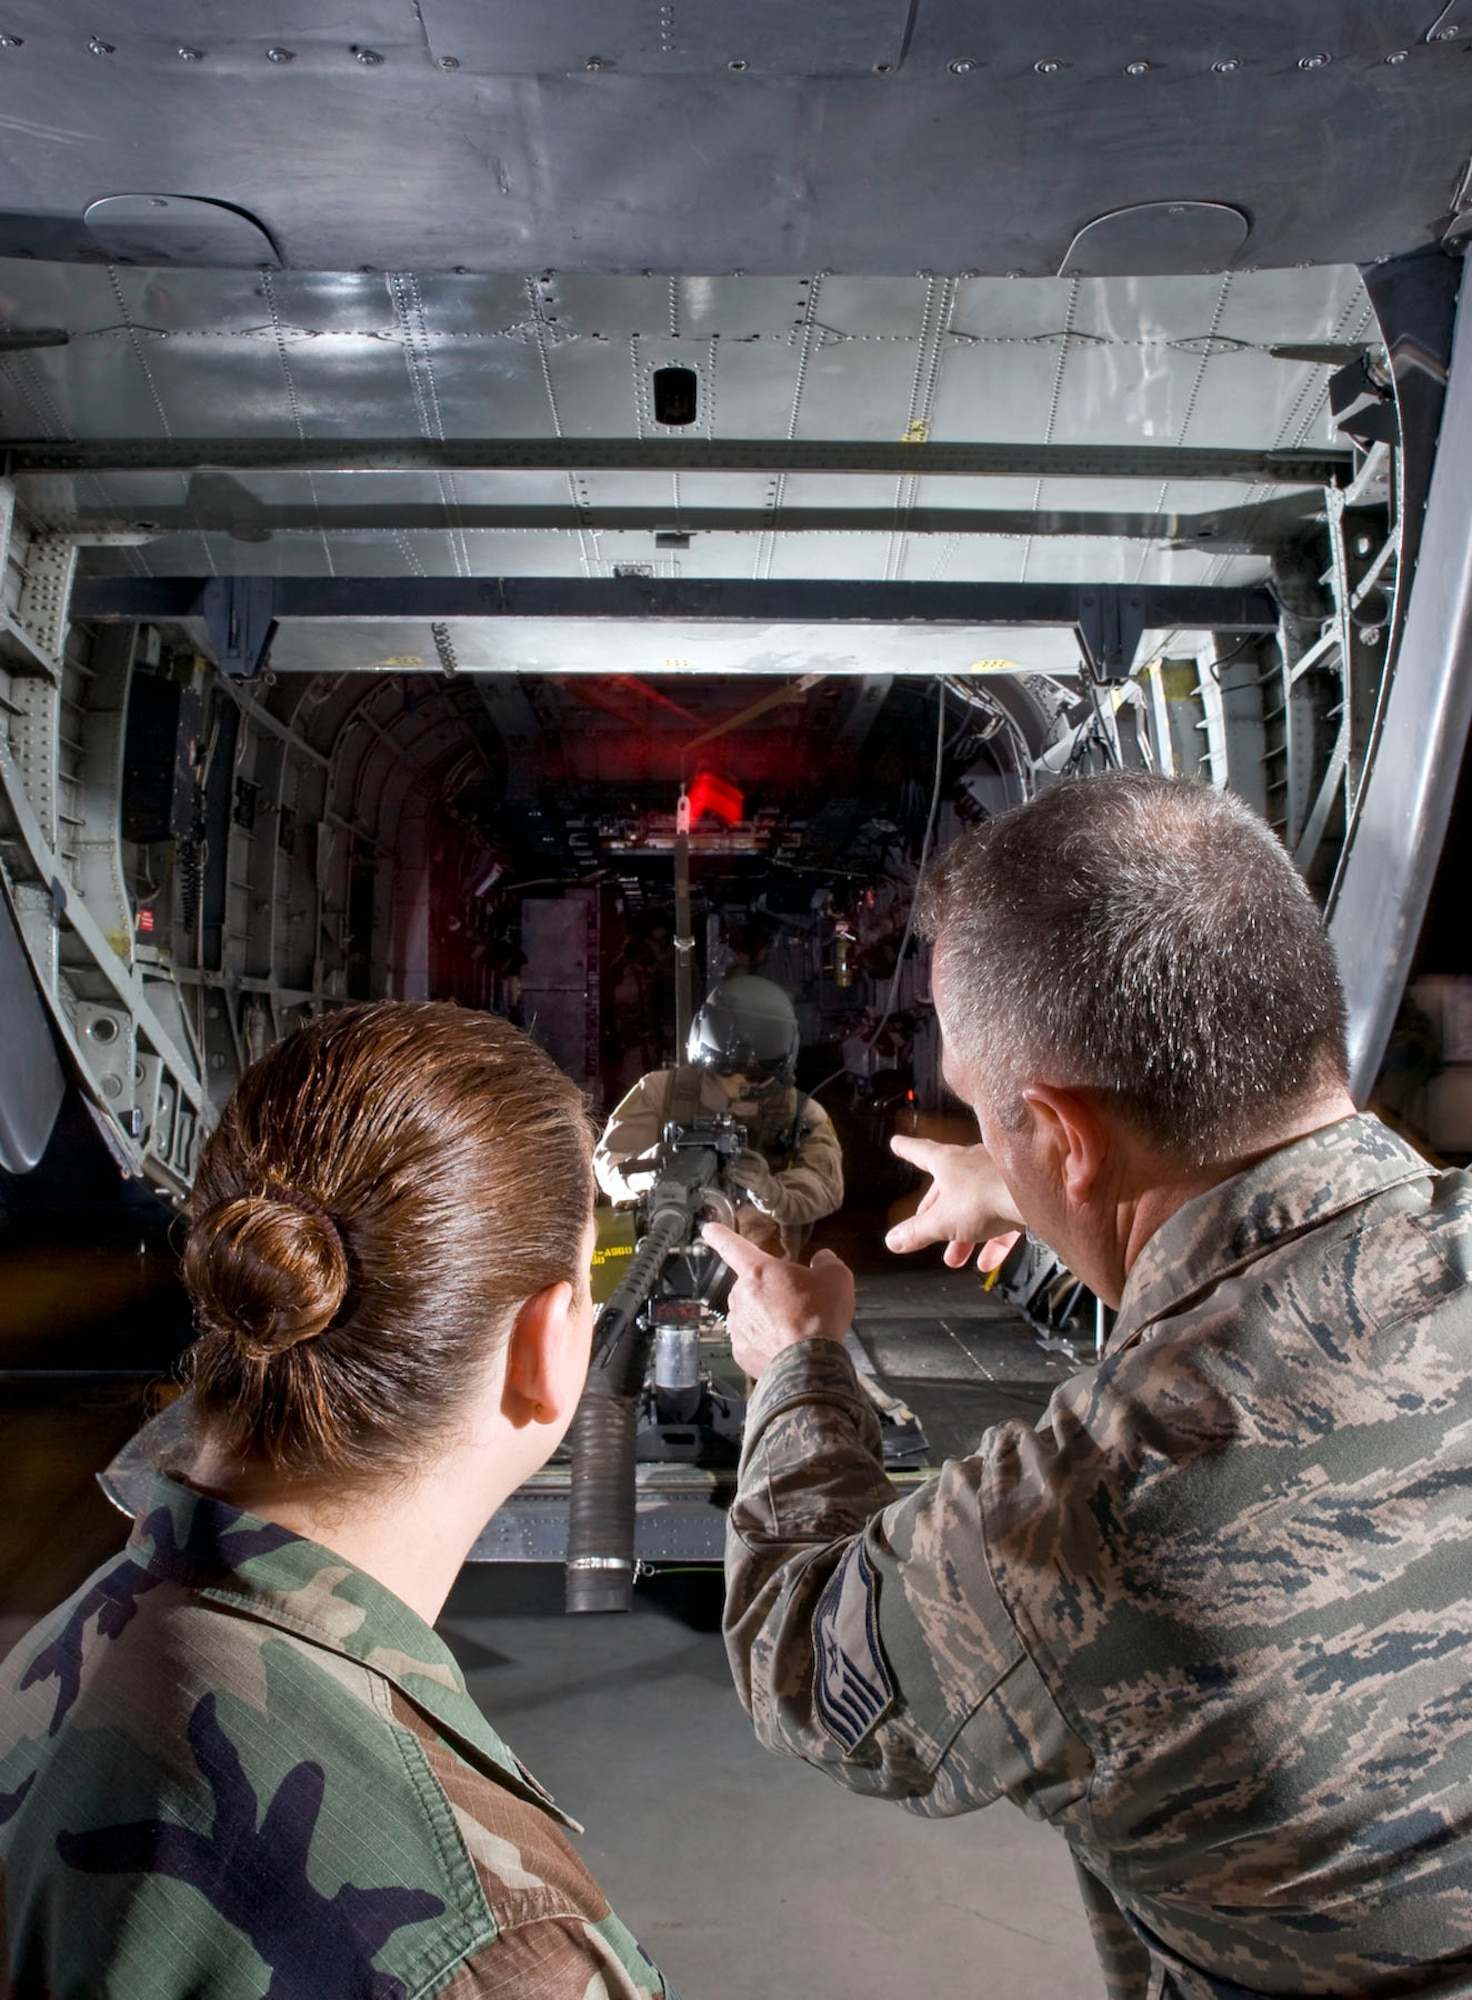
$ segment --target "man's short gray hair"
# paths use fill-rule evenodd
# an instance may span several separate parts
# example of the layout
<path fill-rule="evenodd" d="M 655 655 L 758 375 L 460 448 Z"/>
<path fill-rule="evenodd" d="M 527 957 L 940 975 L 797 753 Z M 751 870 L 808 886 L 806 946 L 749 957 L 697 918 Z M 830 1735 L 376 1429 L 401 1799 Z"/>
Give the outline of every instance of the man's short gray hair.
<path fill-rule="evenodd" d="M 1029 1082 L 1089 1088 L 1106 1094 L 1141 1133 L 1169 1155 L 1199 1166 L 1246 1150 L 1295 1106 L 1346 1081 L 1345 1012 L 1337 965 L 1318 908 L 1274 833 L 1243 801 L 1193 782 L 1117 772 L 1065 782 L 969 832 L 941 855 L 921 894 L 919 925 L 936 943 L 948 1034 L 1005 1122 L 1020 1114 L 1019 1091 Z"/>

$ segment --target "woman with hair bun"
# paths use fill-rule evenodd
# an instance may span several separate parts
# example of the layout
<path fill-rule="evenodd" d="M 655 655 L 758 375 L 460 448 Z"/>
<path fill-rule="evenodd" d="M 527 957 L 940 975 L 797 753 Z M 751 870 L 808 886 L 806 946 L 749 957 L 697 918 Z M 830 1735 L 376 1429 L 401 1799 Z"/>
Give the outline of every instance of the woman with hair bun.
<path fill-rule="evenodd" d="M 0 1671 L 0 1992 L 18 1997 L 105 1994 L 151 2000 L 388 2000 L 488 1994 L 580 2000 L 655 2000 L 671 1991 L 616 1917 L 559 1828 L 562 1815 L 478 1712 L 452 1654 L 430 1628 L 484 1521 L 559 1444 L 578 1402 L 590 1353 L 591 1133 L 580 1094 L 530 1039 L 498 1018 L 449 1006 L 385 1003 L 343 1010 L 306 1026 L 245 1073 L 208 1144 L 191 1200 L 184 1268 L 200 1331 L 188 1358 L 192 1437 L 185 1463 L 158 1478 L 125 1551 L 13 1650 Z"/>

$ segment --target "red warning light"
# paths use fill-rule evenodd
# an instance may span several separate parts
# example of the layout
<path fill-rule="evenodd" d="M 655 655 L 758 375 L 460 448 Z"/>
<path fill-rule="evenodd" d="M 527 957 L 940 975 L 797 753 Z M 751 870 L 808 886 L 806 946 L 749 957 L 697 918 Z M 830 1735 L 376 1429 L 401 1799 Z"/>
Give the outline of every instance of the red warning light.
<path fill-rule="evenodd" d="M 138 930 L 141 936 L 153 933 L 155 926 L 155 918 L 153 910 L 148 907 L 140 909 L 138 916 Z"/>
<path fill-rule="evenodd" d="M 709 812 L 728 828 L 741 823 L 744 810 L 744 795 L 738 787 L 714 773 L 703 770 L 697 772 L 689 788 L 691 824 L 697 824 L 704 813 Z"/>

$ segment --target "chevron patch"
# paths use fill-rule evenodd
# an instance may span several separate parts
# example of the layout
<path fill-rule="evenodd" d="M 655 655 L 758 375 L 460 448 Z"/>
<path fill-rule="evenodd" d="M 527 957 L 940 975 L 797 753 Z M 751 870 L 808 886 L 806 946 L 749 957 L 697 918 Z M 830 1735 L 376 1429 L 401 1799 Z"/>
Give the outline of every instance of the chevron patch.
<path fill-rule="evenodd" d="M 820 1599 L 812 1622 L 815 1657 L 815 1698 L 819 1716 L 827 1732 L 848 1751 L 853 1751 L 895 1702 L 895 1690 L 877 1632 L 877 1583 L 861 1542 L 856 1544 L 833 1574 Z"/>

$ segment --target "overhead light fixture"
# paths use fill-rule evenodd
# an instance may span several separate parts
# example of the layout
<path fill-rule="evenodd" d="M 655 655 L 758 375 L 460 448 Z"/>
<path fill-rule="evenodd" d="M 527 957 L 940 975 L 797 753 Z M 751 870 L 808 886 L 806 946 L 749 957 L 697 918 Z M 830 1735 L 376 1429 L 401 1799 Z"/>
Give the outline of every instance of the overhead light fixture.
<path fill-rule="evenodd" d="M 688 796 L 691 826 L 695 827 L 708 812 L 727 828 L 738 826 L 742 820 L 744 809 L 744 794 L 734 783 L 707 769 L 700 769 L 690 785 Z"/>

